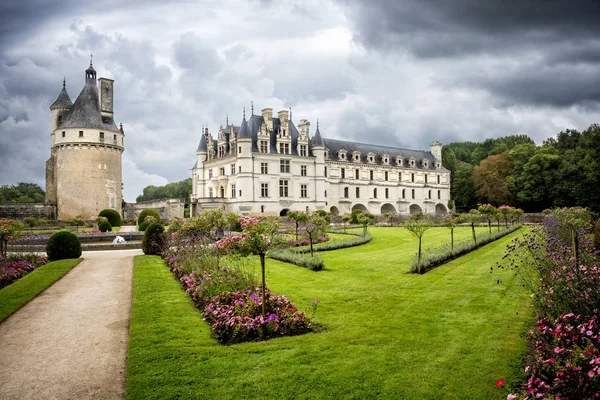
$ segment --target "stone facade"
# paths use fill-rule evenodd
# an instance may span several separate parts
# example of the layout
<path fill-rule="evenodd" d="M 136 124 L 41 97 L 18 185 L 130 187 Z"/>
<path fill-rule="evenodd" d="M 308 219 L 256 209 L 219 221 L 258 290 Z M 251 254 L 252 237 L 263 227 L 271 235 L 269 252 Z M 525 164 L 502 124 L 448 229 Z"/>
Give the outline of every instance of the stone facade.
<path fill-rule="evenodd" d="M 306 211 L 322 209 L 339 215 L 359 209 L 378 214 L 389 212 L 404 214 L 419 212 L 445 214 L 450 193 L 450 172 L 442 166 L 441 143 L 433 142 L 429 151 L 414 150 L 322 138 L 318 125 L 313 137 L 309 138 L 310 122 L 302 120 L 295 126 L 288 111 L 280 111 L 274 119 L 271 108 L 265 108 L 260 115 L 252 115 L 248 121 L 244 117 L 240 126 L 231 125 L 221 126 L 215 140 L 205 127 L 198 147 L 196 163 L 192 169 L 193 188 L 192 199 L 192 215 L 208 208 L 220 208 L 242 214 L 284 215 L 290 210 Z"/>
<path fill-rule="evenodd" d="M 111 208 L 121 213 L 122 193 L 122 154 L 124 150 L 124 133 L 122 125 L 118 129 L 113 118 L 113 81 L 105 78 L 99 78 L 100 92 L 96 82 L 96 72 L 90 62 L 90 66 L 85 72 L 85 85 L 74 104 L 70 101 L 65 82 L 58 98 L 50 107 L 52 116 L 51 153 L 50 159 L 46 163 L 46 202 L 57 204 L 57 219 L 69 219 L 79 215 L 88 220 L 95 218 L 102 209 Z"/>
<path fill-rule="evenodd" d="M 21 220 L 28 217 L 33 217 L 37 219 L 43 219 L 52 220 L 56 219 L 56 206 L 52 204 L 40 203 L 5 203 L 0 205 L 0 218 L 4 218 Z"/>
<path fill-rule="evenodd" d="M 155 200 L 152 200 L 134 203 L 127 203 L 123 211 L 123 218 L 129 220 L 136 219 L 143 210 L 149 208 L 157 210 L 164 221 L 168 220 L 171 218 L 176 217 L 183 218 L 187 201 L 186 199 L 159 199 Z"/>

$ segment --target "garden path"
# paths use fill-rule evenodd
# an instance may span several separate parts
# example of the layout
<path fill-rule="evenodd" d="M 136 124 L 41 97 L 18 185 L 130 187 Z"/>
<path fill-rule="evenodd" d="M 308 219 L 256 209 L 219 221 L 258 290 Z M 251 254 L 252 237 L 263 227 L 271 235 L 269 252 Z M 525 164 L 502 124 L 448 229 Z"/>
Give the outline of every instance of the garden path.
<path fill-rule="evenodd" d="M 113 399 L 124 398 L 126 385 L 126 366 L 131 300 L 133 255 L 142 254 L 140 250 L 105 251 L 83 252 L 84 261 L 0 325 L 0 399 L 27 399 L 40 398 L 73 399 L 91 398 L 98 399 Z"/>

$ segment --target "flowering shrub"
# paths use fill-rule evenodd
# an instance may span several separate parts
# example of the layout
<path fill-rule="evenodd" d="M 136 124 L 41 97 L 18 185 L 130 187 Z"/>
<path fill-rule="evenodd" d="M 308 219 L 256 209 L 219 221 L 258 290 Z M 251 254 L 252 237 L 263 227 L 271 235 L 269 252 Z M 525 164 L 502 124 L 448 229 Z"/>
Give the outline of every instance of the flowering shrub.
<path fill-rule="evenodd" d="M 533 359 L 525 369 L 529 376 L 520 393 L 509 395 L 509 399 L 556 398 L 572 399 L 587 398 L 600 398 L 600 328 L 599 324 L 600 296 L 598 289 L 600 282 L 600 259 L 584 229 L 588 219 L 583 209 L 572 208 L 553 211 L 545 218 L 542 225 L 511 245 L 505 258 L 510 266 L 521 275 L 522 281 L 532 292 L 534 307 L 537 313 L 537 326 L 529 332 L 534 342 Z"/>
<path fill-rule="evenodd" d="M 36 268 L 46 264 L 48 261 L 46 257 L 34 256 L 26 256 L 25 259 L 15 259 L 9 258 L 0 260 L 0 289 L 8 285 L 32 271 Z"/>
<path fill-rule="evenodd" d="M 248 341 L 264 340 L 275 337 L 296 335 L 306 333 L 313 330 L 310 320 L 306 317 L 305 313 L 300 311 L 284 296 L 273 295 L 266 289 L 265 294 L 265 317 L 261 312 L 262 304 L 260 294 L 260 287 L 255 289 L 236 292 L 225 292 L 211 298 L 202 314 L 203 318 L 210 324 L 214 336 L 221 344 L 231 344 Z"/>
<path fill-rule="evenodd" d="M 5 257 L 7 253 L 7 245 L 10 240 L 14 240 L 20 237 L 23 226 L 19 221 L 8 219 L 0 218 L 0 257 Z"/>

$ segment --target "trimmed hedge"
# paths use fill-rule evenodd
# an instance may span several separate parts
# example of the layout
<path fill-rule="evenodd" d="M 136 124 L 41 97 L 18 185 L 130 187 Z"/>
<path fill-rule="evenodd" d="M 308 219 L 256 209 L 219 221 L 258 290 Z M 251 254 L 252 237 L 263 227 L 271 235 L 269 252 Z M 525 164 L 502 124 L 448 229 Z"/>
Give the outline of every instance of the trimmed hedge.
<path fill-rule="evenodd" d="M 156 223 L 148 226 L 145 232 L 144 237 L 142 243 L 142 249 L 145 255 L 161 255 L 167 246 L 166 237 L 164 233 L 164 227 L 160 224 Z"/>
<path fill-rule="evenodd" d="M 271 251 L 266 255 L 270 258 L 289 263 L 316 271 L 321 270 L 325 268 L 324 260 L 318 257 L 312 257 L 307 253 L 310 253 L 310 246 L 303 246 L 301 247 Z M 356 237 L 346 241 L 334 242 L 324 242 L 313 246 L 313 252 L 337 250 L 339 249 L 352 247 L 368 243 L 372 240 L 372 237 L 368 231 L 366 235 L 355 233 L 346 233 L 347 235 Z"/>
<path fill-rule="evenodd" d="M 150 225 L 150 223 L 148 222 L 143 222 L 139 225 L 138 229 L 140 232 L 144 232 Z"/>
<path fill-rule="evenodd" d="M 457 244 L 453 248 L 448 244 L 432 249 L 426 249 L 422 252 L 421 263 L 421 269 L 423 273 L 460 256 L 464 255 L 500 238 L 521 228 L 520 223 L 503 230 L 490 233 L 480 234 L 477 238 L 477 243 L 471 240 L 464 241 Z M 418 256 L 416 253 L 411 262 L 410 269 L 410 273 L 418 273 Z"/>
<path fill-rule="evenodd" d="M 81 243 L 76 235 L 67 231 L 61 231 L 54 234 L 49 238 L 46 249 L 49 261 L 55 261 L 65 259 L 75 259 L 80 257 L 82 253 L 81 248 Z"/>
<path fill-rule="evenodd" d="M 98 228 L 100 231 L 101 232 L 108 232 L 112 231 L 112 224 L 108 221 L 100 221 L 98 224 Z"/>
<path fill-rule="evenodd" d="M 97 215 L 99 216 L 106 217 L 112 226 L 121 226 L 122 224 L 122 220 L 120 215 L 118 211 L 113 209 L 104 209 Z"/>
<path fill-rule="evenodd" d="M 144 220 L 147 216 L 151 216 L 155 218 L 157 222 L 161 222 L 161 217 L 158 211 L 154 209 L 148 208 L 146 209 L 145 209 L 139 214 L 138 219 L 138 225 L 141 225 L 144 221 Z"/>

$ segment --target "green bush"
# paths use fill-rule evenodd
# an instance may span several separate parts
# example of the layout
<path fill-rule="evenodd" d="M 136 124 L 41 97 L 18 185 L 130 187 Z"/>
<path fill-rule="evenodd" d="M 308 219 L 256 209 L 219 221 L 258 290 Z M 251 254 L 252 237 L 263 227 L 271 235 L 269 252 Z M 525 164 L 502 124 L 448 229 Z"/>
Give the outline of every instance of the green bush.
<path fill-rule="evenodd" d="M 65 259 L 78 258 L 81 256 L 81 243 L 76 235 L 67 231 L 59 231 L 51 236 L 47 244 L 46 250 L 49 260 L 53 261 Z"/>
<path fill-rule="evenodd" d="M 167 248 L 167 243 L 166 236 L 164 232 L 164 227 L 160 224 L 151 224 L 146 228 L 144 236 L 142 243 L 142 249 L 145 255 L 162 255 Z"/>
<path fill-rule="evenodd" d="M 108 232 L 112 231 L 112 226 L 110 222 L 108 221 L 101 221 L 98 223 L 98 227 L 101 233 L 102 232 Z"/>
<path fill-rule="evenodd" d="M 155 218 L 157 222 L 161 222 L 161 217 L 158 211 L 154 209 L 148 208 L 149 209 L 145 209 L 139 214 L 138 219 L 138 225 L 141 225 L 144 221 L 144 220 L 147 216 L 151 216 Z"/>
<path fill-rule="evenodd" d="M 28 217 L 24 218 L 23 222 L 29 226 L 29 227 L 33 227 L 37 225 L 38 223 L 38 221 L 33 217 Z"/>
<path fill-rule="evenodd" d="M 142 232 L 146 231 L 146 230 L 150 224 L 149 222 L 142 222 L 139 226 L 139 231 Z"/>
<path fill-rule="evenodd" d="M 600 217 L 595 224 L 594 235 L 594 247 L 598 250 L 600 250 Z"/>
<path fill-rule="evenodd" d="M 499 231 L 478 235 L 478 241 L 476 242 L 469 240 L 456 244 L 453 248 L 447 244 L 434 249 L 424 249 L 421 260 L 421 270 L 423 273 L 457 257 L 464 255 L 500 238 L 521 228 L 520 223 Z M 418 273 L 418 260 L 416 254 L 411 261 L 410 270 L 413 273 Z"/>
<path fill-rule="evenodd" d="M 99 216 L 106 217 L 112 226 L 121 226 L 122 224 L 122 220 L 120 215 L 118 211 L 113 209 L 104 209 L 97 215 Z"/>
<path fill-rule="evenodd" d="M 277 260 L 294 264 L 301 267 L 307 268 L 314 271 L 322 270 L 325 266 L 324 262 L 321 258 L 317 257 L 313 257 L 292 251 L 292 249 L 286 249 L 282 250 L 278 250 L 274 251 L 268 253 L 268 257 Z"/>

